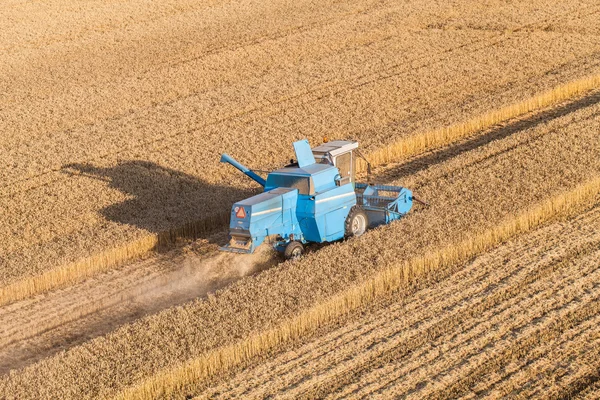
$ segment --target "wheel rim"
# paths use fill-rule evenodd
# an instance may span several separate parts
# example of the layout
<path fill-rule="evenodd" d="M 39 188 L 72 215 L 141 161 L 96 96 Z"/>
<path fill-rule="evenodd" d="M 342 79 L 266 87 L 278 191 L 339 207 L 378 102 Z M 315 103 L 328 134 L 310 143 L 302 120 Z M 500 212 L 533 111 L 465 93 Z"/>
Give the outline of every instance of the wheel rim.
<path fill-rule="evenodd" d="M 297 247 L 293 249 L 291 253 L 291 258 L 297 258 L 301 256 L 302 254 L 302 249 L 299 247 Z"/>
<path fill-rule="evenodd" d="M 362 234 L 365 230 L 366 221 L 363 215 L 358 214 L 353 219 L 351 227 L 353 235 L 357 236 Z"/>

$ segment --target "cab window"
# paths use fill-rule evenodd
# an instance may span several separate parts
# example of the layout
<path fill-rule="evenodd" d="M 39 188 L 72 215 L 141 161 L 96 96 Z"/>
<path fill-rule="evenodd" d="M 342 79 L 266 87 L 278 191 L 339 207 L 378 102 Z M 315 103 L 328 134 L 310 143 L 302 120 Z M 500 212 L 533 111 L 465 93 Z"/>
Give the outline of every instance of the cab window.
<path fill-rule="evenodd" d="M 321 164 L 331 164 L 328 153 L 314 152 L 313 153 L 316 163 Z"/>

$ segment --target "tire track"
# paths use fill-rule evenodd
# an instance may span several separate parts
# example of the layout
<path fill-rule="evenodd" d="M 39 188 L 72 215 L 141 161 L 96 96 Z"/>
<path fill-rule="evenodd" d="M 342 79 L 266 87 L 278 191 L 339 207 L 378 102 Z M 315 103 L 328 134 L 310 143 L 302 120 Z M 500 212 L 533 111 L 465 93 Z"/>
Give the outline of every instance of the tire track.
<path fill-rule="evenodd" d="M 71 287 L 42 296 L 0 308 L 0 375 L 7 374 L 10 370 L 23 368 L 30 364 L 109 332 L 120 326 L 150 314 L 185 303 L 197 298 L 201 298 L 244 277 L 274 266 L 280 261 L 264 246 L 257 253 L 249 257 L 215 252 L 214 245 L 195 244 L 180 251 L 173 251 L 142 261 Z"/>
<path fill-rule="evenodd" d="M 545 342 L 558 338 L 565 330 L 574 325 L 579 324 L 600 312 L 600 305 L 598 294 L 582 296 L 584 300 L 576 303 L 583 303 L 583 305 L 569 309 L 566 315 L 559 315 L 539 329 L 531 329 L 528 335 L 520 339 L 513 345 L 503 350 L 497 355 L 491 356 L 468 371 L 464 377 L 455 381 L 443 389 L 428 396 L 435 399 L 442 398 L 454 398 L 463 396 L 470 392 L 470 388 L 482 379 L 486 374 L 500 369 L 504 363 L 513 358 L 515 354 L 522 357 L 527 354 L 528 350 Z M 596 281 L 593 289 L 598 289 L 600 285 Z M 575 301 L 572 297 L 569 301 Z M 597 258 L 600 253 L 596 253 Z M 595 274 L 593 278 L 598 278 Z"/>
<path fill-rule="evenodd" d="M 465 365 L 479 356 L 483 351 L 494 352 L 494 347 L 497 342 L 506 341 L 506 335 L 512 340 L 515 333 L 524 329 L 523 321 L 513 321 L 512 313 L 516 310 L 528 309 L 529 313 L 537 313 L 533 320 L 540 320 L 545 318 L 549 311 L 537 308 L 535 303 L 530 307 L 529 299 L 519 296 L 505 299 L 506 305 L 491 309 L 471 324 L 452 329 L 453 334 L 449 337 L 441 337 L 430 343 L 422 349 L 411 354 L 409 359 L 383 366 L 378 370 L 374 370 L 371 375 L 356 385 L 360 387 L 359 394 L 380 395 L 386 396 L 391 392 L 410 394 L 414 393 L 416 397 L 426 396 L 422 391 L 426 388 L 421 386 L 428 381 L 452 381 L 448 376 L 457 368 L 457 360 L 461 360 L 458 365 Z M 536 285 L 538 291 L 531 294 L 536 299 L 542 299 L 548 291 L 540 285 L 547 282 L 548 277 L 541 276 L 539 281 Z M 552 289 L 557 293 L 561 288 Z M 402 379 L 410 375 L 410 380 Z M 530 319 L 524 322 L 529 323 Z"/>
<path fill-rule="evenodd" d="M 592 373 L 588 367 L 597 363 L 598 345 L 600 338 L 597 328 L 600 316 L 594 315 L 579 325 L 567 328 L 559 341 L 550 341 L 524 355 L 518 362 L 513 361 L 501 370 L 510 370 L 508 374 L 493 374 L 499 377 L 498 382 L 489 382 L 492 388 L 485 387 L 481 390 L 474 390 L 476 394 L 492 398 L 499 396 L 505 396 L 524 398 L 541 397 L 543 392 L 546 397 L 553 398 L 565 397 L 559 393 L 571 393 L 570 397 L 583 388 L 582 383 L 590 380 Z M 544 376 L 543 381 L 538 378 Z M 597 370 L 597 364 L 594 369 Z"/>
<path fill-rule="evenodd" d="M 466 312 L 454 318 L 445 318 L 430 328 L 422 331 L 422 338 L 412 343 L 393 345 L 374 355 L 367 355 L 367 360 L 355 362 L 359 366 L 343 371 L 342 376 L 335 376 L 333 386 L 327 386 L 320 382 L 316 392 L 310 390 L 303 398 L 323 397 L 329 393 L 333 393 L 331 397 L 350 397 L 371 395 L 378 390 L 381 385 L 377 379 L 376 388 L 363 387 L 362 375 L 371 371 L 376 371 L 389 363 L 395 363 L 407 357 L 415 355 L 418 359 L 422 359 L 414 351 L 427 343 L 444 340 L 448 332 L 457 332 L 458 343 L 452 343 L 451 349 L 460 352 L 465 348 L 477 355 L 481 349 L 485 349 L 497 340 L 501 339 L 513 329 L 527 328 L 524 322 L 512 321 L 511 315 L 518 310 L 527 309 L 541 320 L 548 312 L 545 305 L 539 305 L 539 301 L 547 296 L 565 292 L 571 287 L 566 283 L 561 283 L 558 288 L 549 289 L 543 286 L 540 282 L 549 283 L 538 280 L 536 284 L 537 288 L 533 295 L 528 296 L 523 293 L 527 287 L 519 286 L 514 292 L 499 296 L 495 299 L 483 302 L 481 306 L 471 308 Z M 426 380 L 433 378 L 425 370 L 421 370 Z M 501 326 L 503 331 L 497 332 L 492 328 L 496 326 Z M 436 356 L 444 356 L 447 351 L 441 354 L 433 347 Z M 450 391 L 450 397 L 455 398 L 454 392 Z M 600 279 L 600 271 L 594 278 Z M 421 382 L 418 376 L 414 384 Z M 581 277 L 582 282 L 590 277 Z M 454 341 L 451 335 L 450 342 Z M 419 397 L 425 394 L 419 393 Z M 434 395 L 433 398 L 440 398 Z"/>
<path fill-rule="evenodd" d="M 263 377 L 267 376 L 276 381 L 282 386 L 283 374 L 289 374 L 299 380 L 304 378 L 297 376 L 297 371 L 305 369 L 318 369 L 322 366 L 335 365 L 345 360 L 349 355 L 341 350 L 331 353 L 331 348 L 342 349 L 345 344 L 352 343 L 357 347 L 366 348 L 372 345 L 370 335 L 375 334 L 383 337 L 388 330 L 393 333 L 400 329 L 399 325 L 406 329 L 416 329 L 426 323 L 429 318 L 444 313 L 458 316 L 466 306 L 458 306 L 466 299 L 476 297 L 484 298 L 486 293 L 500 283 L 504 285 L 525 280 L 529 277 L 539 276 L 544 272 L 527 270 L 525 264 L 526 258 L 541 257 L 539 269 L 550 269 L 556 261 L 553 257 L 544 261 L 544 252 L 553 245 L 556 237 L 565 237 L 565 233 L 573 227 L 565 228 L 557 224 L 545 229 L 542 242 L 549 238 L 549 243 L 533 252 L 531 246 L 541 246 L 528 240 L 524 245 L 514 246 L 513 252 L 524 255 L 511 261 L 512 268 L 490 270 L 480 265 L 470 266 L 468 270 L 456 274 L 452 279 L 453 284 L 459 284 L 464 288 L 458 292 L 452 284 L 441 291 L 438 287 L 434 290 L 424 289 L 418 293 L 418 301 L 406 301 L 402 295 L 399 301 L 378 314 L 376 321 L 368 324 L 353 323 L 334 331 L 335 335 L 319 341 L 316 347 L 313 343 L 302 353 L 292 353 L 291 357 L 273 362 L 253 373 L 256 378 L 246 377 L 255 382 L 257 386 L 252 386 L 247 382 L 240 387 L 247 391 L 260 386 L 269 386 L 269 381 L 265 382 Z M 600 210 L 586 215 L 586 225 L 592 227 L 600 219 Z M 389 315 L 401 311 L 406 316 L 392 327 L 389 326 Z M 444 299 L 450 299 L 452 307 L 442 305 Z M 290 387 L 297 383 L 287 379 L 285 386 Z M 244 395 L 231 387 L 232 391 L 226 394 Z M 587 231 L 586 235 L 594 236 L 594 231 Z M 264 391 L 258 396 L 265 396 Z"/>

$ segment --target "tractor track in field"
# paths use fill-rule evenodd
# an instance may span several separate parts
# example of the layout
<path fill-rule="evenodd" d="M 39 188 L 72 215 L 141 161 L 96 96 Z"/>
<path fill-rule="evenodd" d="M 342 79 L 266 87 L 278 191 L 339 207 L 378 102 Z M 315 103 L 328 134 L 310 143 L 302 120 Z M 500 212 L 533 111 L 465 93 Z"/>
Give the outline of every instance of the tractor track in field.
<path fill-rule="evenodd" d="M 596 228 L 600 220 L 600 207 L 596 208 L 566 222 L 556 223 L 540 229 L 480 257 L 450 277 L 396 301 L 391 300 L 362 312 L 361 317 L 316 338 L 305 339 L 305 344 L 258 361 L 254 366 L 229 377 L 229 381 L 208 389 L 199 397 L 262 397 L 274 395 L 297 398 L 348 397 L 360 396 L 453 398 L 472 393 L 475 386 L 480 395 L 498 393 L 506 395 L 512 392 L 502 385 L 522 389 L 532 374 L 519 375 L 520 371 L 548 362 L 549 357 L 563 360 L 574 354 L 582 356 L 589 350 L 593 356 L 594 346 L 600 339 L 595 328 L 600 317 L 600 233 Z M 580 382 L 578 390 L 584 392 L 585 386 L 594 382 L 594 370 L 589 368 L 568 380 Z M 565 382 L 563 390 L 555 389 L 557 396 L 573 387 Z M 597 362 L 592 356 L 590 363 L 598 368 Z M 561 374 L 551 367 L 549 373 Z"/>
<path fill-rule="evenodd" d="M 215 246 L 205 243 L 186 247 L 187 251 L 175 250 L 149 258 L 67 288 L 16 303 L 0 308 L 0 374 L 6 374 L 12 369 L 18 369 L 63 350 L 108 333 L 120 326 L 149 314 L 205 296 L 245 276 L 250 275 L 277 263 L 278 259 L 265 249 L 257 254 L 246 258 L 231 254 L 217 253 Z"/>

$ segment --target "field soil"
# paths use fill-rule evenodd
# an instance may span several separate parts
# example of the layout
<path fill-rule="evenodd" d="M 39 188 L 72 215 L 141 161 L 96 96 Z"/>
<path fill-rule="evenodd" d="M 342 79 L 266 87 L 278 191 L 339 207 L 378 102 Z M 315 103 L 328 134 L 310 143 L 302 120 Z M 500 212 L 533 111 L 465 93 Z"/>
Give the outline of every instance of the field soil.
<path fill-rule="evenodd" d="M 255 169 L 272 170 L 293 158 L 292 142 L 306 137 L 314 145 L 324 139 L 356 139 L 367 156 L 403 139 L 455 124 L 508 106 L 580 78 L 600 75 L 600 4 L 595 0 L 507 2 L 503 1 L 368 0 L 326 1 L 191 0 L 82 2 L 59 0 L 28 2 L 10 0 L 0 10 L 0 376 L 0 399 L 64 399 L 115 398 L 137 388 L 152 388 L 154 394 L 208 398 L 317 398 L 600 397 L 600 356 L 600 193 L 593 192 L 561 207 L 534 208 L 600 180 L 600 88 L 487 128 L 437 149 L 373 166 L 372 182 L 406 186 L 430 206 L 416 205 L 403 220 L 368 231 L 361 237 L 311 249 L 302 259 L 283 262 L 266 248 L 252 256 L 222 254 L 216 249 L 227 241 L 226 222 L 232 202 L 257 194 L 261 188 L 232 168 L 217 162 L 224 151 Z M 352 308 L 350 300 L 332 320 L 300 320 L 303 316 L 393 268 L 399 268 L 414 260 L 417 267 L 405 274 L 394 292 Z M 418 260 L 443 252 L 448 259 L 473 237 L 487 244 L 462 261 L 418 269 Z M 490 231 L 535 214 L 534 230 L 517 228 L 508 242 Z M 225 354 L 207 368 L 206 379 L 181 367 Z M 297 336 L 283 329 L 296 318 L 308 327 Z M 1 296 L 24 282 L 32 285 L 21 297 Z M 279 328 L 283 333 L 276 345 L 263 338 Z M 261 339 L 240 351 L 230 350 L 249 338 Z"/>
<path fill-rule="evenodd" d="M 17 397 L 104 397 L 114 395 L 117 391 L 185 361 L 274 326 L 286 319 L 320 303 L 351 285 L 358 284 L 378 271 L 401 260 L 408 260 L 483 231 L 543 200 L 575 187 L 600 173 L 599 144 L 597 133 L 600 119 L 600 107 L 594 95 L 574 107 L 559 107 L 554 118 L 534 116 L 529 120 L 518 120 L 483 134 L 493 134 L 497 129 L 512 132 L 503 138 L 460 151 L 462 144 L 375 171 L 375 175 L 388 182 L 406 182 L 431 203 L 431 207 L 418 208 L 401 222 L 371 231 L 359 239 L 327 246 L 296 262 L 282 264 L 231 284 L 205 298 L 140 319 L 112 332 L 35 363 L 0 379 L 0 389 Z M 429 158 L 428 167 L 402 172 L 407 165 L 417 166 L 422 157 Z M 382 247 L 381 243 L 402 244 Z"/>
<path fill-rule="evenodd" d="M 144 317 L 207 295 L 247 275 L 251 275 L 275 265 L 282 260 L 267 247 L 262 247 L 253 255 L 244 257 L 240 255 L 219 253 L 214 245 L 207 242 L 198 242 L 127 266 L 87 280 L 83 283 L 0 308 L 0 375 L 19 369 L 94 338 L 108 333 L 123 325 Z"/>

